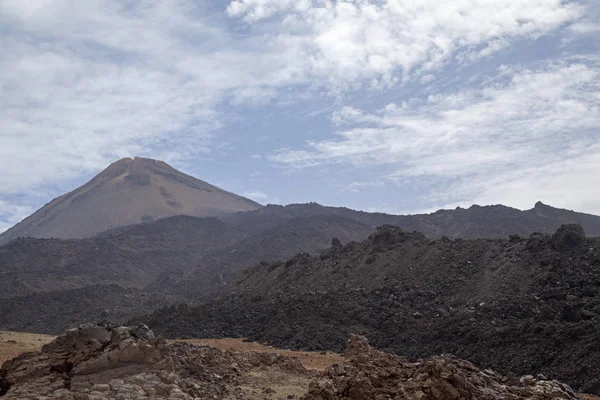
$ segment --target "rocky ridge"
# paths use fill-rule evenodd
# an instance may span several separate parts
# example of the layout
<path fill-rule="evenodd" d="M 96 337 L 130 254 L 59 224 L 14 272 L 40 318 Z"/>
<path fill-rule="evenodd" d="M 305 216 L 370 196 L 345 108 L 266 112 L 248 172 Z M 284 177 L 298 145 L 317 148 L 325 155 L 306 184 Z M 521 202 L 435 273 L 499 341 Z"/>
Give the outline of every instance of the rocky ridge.
<path fill-rule="evenodd" d="M 280 370 L 302 375 L 308 374 L 297 359 L 266 353 L 235 353 L 204 346 L 195 346 L 185 343 L 169 343 L 163 338 L 158 338 L 143 324 L 132 328 L 103 323 L 99 324 L 86 324 L 70 330 L 47 345 L 40 352 L 26 353 L 6 362 L 0 370 L 0 397 L 8 399 L 29 400 L 93 400 L 116 399 L 128 400 L 149 399 L 222 399 L 228 394 L 237 399 L 244 399 L 244 394 L 236 390 L 236 385 L 243 382 L 243 373 L 262 368 L 275 367 Z"/>
<path fill-rule="evenodd" d="M 316 258 L 302 253 L 284 262 L 262 264 L 250 269 L 226 297 L 193 307 L 182 305 L 165 308 L 141 318 L 155 330 L 171 337 L 245 337 L 285 348 L 341 351 L 350 332 L 368 336 L 375 346 L 407 357 L 411 360 L 443 353 L 450 353 L 505 374 L 540 374 L 566 382 L 578 390 L 598 394 L 600 387 L 596 371 L 600 369 L 600 347 L 596 333 L 600 327 L 600 238 L 586 238 L 581 226 L 565 225 L 552 235 L 535 233 L 526 238 L 514 234 L 508 239 L 451 240 L 446 238 L 435 240 L 391 226 L 382 227 L 366 241 L 333 246 Z"/>
<path fill-rule="evenodd" d="M 340 216 L 353 219 L 373 227 L 389 224 L 399 226 L 408 231 L 418 231 L 431 238 L 447 237 L 468 239 L 483 238 L 505 238 L 512 234 L 526 236 L 534 232 L 551 233 L 564 224 L 577 224 L 582 226 L 589 236 L 600 236 L 600 216 L 593 215 L 550 206 L 538 201 L 532 209 L 522 210 L 502 205 L 473 205 L 468 208 L 443 209 L 427 214 L 398 215 L 358 211 L 343 207 L 329 207 L 314 203 L 282 205 L 268 205 L 254 211 L 237 213 L 221 217 L 223 221 L 246 230 L 261 231 L 287 220 L 318 215 Z"/>
<path fill-rule="evenodd" d="M 325 371 L 321 377 L 310 384 L 309 391 L 301 400 L 329 400 L 338 399 L 371 400 L 401 399 L 414 400 L 432 400 L 477 399 L 481 400 L 502 399 L 561 399 L 566 400 L 579 399 L 578 395 L 568 386 L 555 381 L 549 381 L 543 377 L 524 376 L 518 379 L 509 379 L 490 370 L 480 370 L 469 362 L 449 355 L 435 356 L 412 363 L 398 356 L 375 350 L 369 346 L 366 338 L 352 335 L 348 342 L 344 362 L 332 366 Z"/>
<path fill-rule="evenodd" d="M 391 398 L 417 400 L 465 399 L 555 399 L 572 400 L 579 398 L 569 386 L 540 377 L 527 376 L 512 379 L 489 370 L 480 370 L 469 362 L 447 355 L 437 356 L 411 363 L 401 357 L 379 351 L 370 347 L 364 337 L 352 335 L 348 341 L 344 361 L 331 366 L 321 373 L 306 370 L 297 359 L 273 353 L 234 351 L 223 351 L 207 346 L 196 346 L 185 343 L 168 343 L 164 338 L 158 338 L 143 324 L 133 327 L 118 326 L 107 323 L 82 325 L 69 331 L 43 347 L 40 352 L 26 353 L 6 362 L 0 370 L 0 397 L 7 399 L 32 400 L 66 400 L 219 399 L 244 400 L 293 399 L 301 396 L 301 400 L 382 400 Z M 253 377 L 272 374 L 276 370 L 279 381 L 287 382 L 282 393 L 273 389 L 272 380 L 262 385 L 251 384 Z M 300 394 L 288 394 L 293 381 L 299 383 Z"/>

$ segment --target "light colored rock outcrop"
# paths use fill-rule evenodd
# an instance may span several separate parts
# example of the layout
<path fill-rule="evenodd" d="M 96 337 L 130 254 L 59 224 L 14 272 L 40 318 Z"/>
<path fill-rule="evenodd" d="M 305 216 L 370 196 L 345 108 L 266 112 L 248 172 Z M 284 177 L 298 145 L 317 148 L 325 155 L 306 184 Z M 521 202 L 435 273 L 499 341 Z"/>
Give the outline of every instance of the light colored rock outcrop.
<path fill-rule="evenodd" d="M 339 400 L 343 399 L 362 400 L 404 399 L 411 400 L 449 400 L 476 399 L 480 400 L 521 399 L 534 399 L 538 400 L 555 399 L 573 400 L 579 398 L 570 387 L 559 382 L 535 379 L 531 376 L 526 376 L 515 382 L 510 382 L 507 378 L 488 370 L 480 370 L 470 363 L 448 355 L 436 356 L 412 364 L 401 357 L 372 349 L 364 337 L 352 336 L 349 340 L 344 362 L 332 366 L 325 371 L 321 377 L 311 383 L 309 391 L 301 400 Z"/>
<path fill-rule="evenodd" d="M 170 399 L 190 400 L 201 399 L 230 399 L 243 400 L 299 398 L 290 394 L 289 382 L 304 382 L 296 395 L 301 395 L 309 387 L 302 400 L 401 400 L 470 400 L 523 399 L 546 400 L 552 399 L 573 400 L 578 398 L 571 388 L 558 382 L 526 376 L 516 380 L 510 380 L 489 370 L 480 370 L 469 362 L 445 355 L 411 363 L 400 357 L 373 349 L 364 337 L 352 336 L 348 343 L 344 362 L 332 365 L 319 377 L 306 370 L 297 359 L 273 353 L 232 351 L 223 351 L 210 347 L 179 343 L 167 344 L 163 338 L 156 338 L 145 325 L 132 328 L 109 325 L 86 324 L 71 330 L 43 347 L 42 352 L 26 353 L 5 363 L 0 370 L 0 398 L 15 400 L 115 400 Z M 279 388 L 279 392 L 273 391 L 273 384 Z"/>
<path fill-rule="evenodd" d="M 36 400 L 90 400 L 113 399 L 131 400 L 138 399 L 186 399 L 222 398 L 227 390 L 227 383 L 233 382 L 239 375 L 240 367 L 234 355 L 211 348 L 177 343 L 168 346 L 163 338 L 155 338 L 151 331 L 144 325 L 132 328 L 114 326 L 109 324 L 88 324 L 69 331 L 44 347 L 41 352 L 24 354 L 4 364 L 0 373 L 0 393 L 3 399 Z"/>

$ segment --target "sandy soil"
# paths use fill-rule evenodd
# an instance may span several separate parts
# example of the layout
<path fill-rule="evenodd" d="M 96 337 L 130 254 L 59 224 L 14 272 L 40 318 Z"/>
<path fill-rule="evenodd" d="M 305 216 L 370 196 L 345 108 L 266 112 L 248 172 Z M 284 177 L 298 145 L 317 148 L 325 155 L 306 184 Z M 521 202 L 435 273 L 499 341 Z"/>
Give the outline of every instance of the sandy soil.
<path fill-rule="evenodd" d="M 28 333 L 12 332 L 0 331 L 0 364 L 7 360 L 17 356 L 22 353 L 26 352 L 39 350 L 43 345 L 53 340 L 54 336 Z"/>

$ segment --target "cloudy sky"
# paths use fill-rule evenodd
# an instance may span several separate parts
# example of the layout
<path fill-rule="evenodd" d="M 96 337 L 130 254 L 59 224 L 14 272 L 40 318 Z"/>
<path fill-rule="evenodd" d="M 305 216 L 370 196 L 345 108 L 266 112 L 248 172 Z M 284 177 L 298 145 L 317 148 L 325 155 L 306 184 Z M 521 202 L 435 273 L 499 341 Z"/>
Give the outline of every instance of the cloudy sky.
<path fill-rule="evenodd" d="M 240 0 L 228 1 L 35 0 L 0 0 L 0 232 L 55 197 L 82 184 L 116 159 L 135 155 L 161 159 L 189 174 L 263 203 L 315 202 L 396 213 L 410 213 L 477 204 L 504 204 L 527 210 L 539 199 L 552 205 L 600 214 L 600 9 L 596 0 Z"/>

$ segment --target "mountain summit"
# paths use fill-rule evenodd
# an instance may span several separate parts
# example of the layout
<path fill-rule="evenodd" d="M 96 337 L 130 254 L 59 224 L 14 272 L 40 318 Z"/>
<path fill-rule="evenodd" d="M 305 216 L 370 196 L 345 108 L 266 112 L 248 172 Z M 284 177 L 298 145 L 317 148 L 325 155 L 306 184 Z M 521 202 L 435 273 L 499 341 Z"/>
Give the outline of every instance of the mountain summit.
<path fill-rule="evenodd" d="M 205 217 L 259 209 L 261 205 L 251 200 L 226 191 L 178 171 L 162 161 L 136 157 L 122 159 L 113 163 L 87 183 L 71 192 L 56 198 L 12 228 L 0 235 L 0 244 L 18 237 L 65 238 L 83 238 L 113 228 L 178 215 Z"/>

